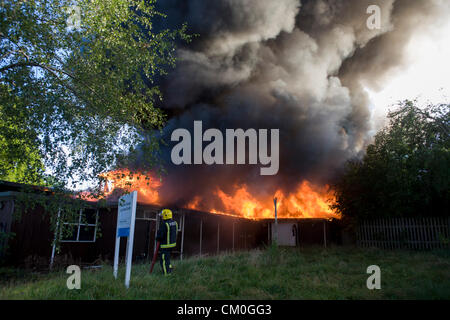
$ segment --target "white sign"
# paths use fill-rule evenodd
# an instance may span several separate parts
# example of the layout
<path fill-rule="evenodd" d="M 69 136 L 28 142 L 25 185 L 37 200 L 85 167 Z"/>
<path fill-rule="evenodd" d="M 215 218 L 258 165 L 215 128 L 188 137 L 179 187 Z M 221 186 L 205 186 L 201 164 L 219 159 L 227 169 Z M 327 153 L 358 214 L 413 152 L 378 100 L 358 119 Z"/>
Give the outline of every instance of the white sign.
<path fill-rule="evenodd" d="M 114 262 L 114 266 L 113 273 L 115 278 L 117 278 L 119 254 L 120 246 L 120 237 L 127 237 L 126 258 L 126 263 L 125 286 L 129 289 L 129 285 L 131 273 L 132 257 L 134 237 L 135 221 L 136 214 L 137 194 L 137 190 L 131 193 L 123 196 L 119 198 L 118 209 L 117 225 L 115 249 Z"/>
<path fill-rule="evenodd" d="M 117 237 L 127 237 L 129 236 L 132 218 L 133 197 L 133 193 L 123 196 L 119 199 L 118 210 L 118 218 Z"/>

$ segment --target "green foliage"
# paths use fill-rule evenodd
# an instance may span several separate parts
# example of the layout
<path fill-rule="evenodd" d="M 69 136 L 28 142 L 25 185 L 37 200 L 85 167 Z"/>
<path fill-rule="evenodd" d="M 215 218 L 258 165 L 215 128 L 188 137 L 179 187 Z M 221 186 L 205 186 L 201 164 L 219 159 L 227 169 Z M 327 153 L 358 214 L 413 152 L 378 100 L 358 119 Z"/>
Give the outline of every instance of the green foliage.
<path fill-rule="evenodd" d="M 29 187 L 17 201 L 16 210 L 18 214 L 40 205 L 51 215 L 52 226 L 55 231 L 58 211 L 62 221 L 68 221 L 84 205 L 80 200 L 84 193 L 78 193 L 76 200 L 71 190 L 80 188 L 80 183 L 98 181 L 97 187 L 92 187 L 90 196 L 101 197 L 103 191 L 99 174 L 119 166 L 126 166 L 129 160 L 132 164 L 137 154 L 135 146 L 142 146 L 140 156 L 146 159 L 144 170 L 152 169 L 159 161 L 158 155 L 159 141 L 148 132 L 158 132 L 165 120 L 163 113 L 155 105 L 155 101 L 162 98 L 154 79 L 164 74 L 176 64 L 175 45 L 178 40 L 189 41 L 191 37 L 186 32 L 186 24 L 175 30 L 154 30 L 152 22 L 156 16 L 165 16 L 155 10 L 155 0 L 1 0 L 0 17 L 0 179 L 53 187 L 51 191 Z M 43 193 L 52 197 L 42 197 Z"/>
<path fill-rule="evenodd" d="M 28 110 L 19 107 L 20 102 L 18 98 L 10 94 L 11 92 L 5 86 L 0 84 L 0 97 L 1 101 L 0 108 L 0 179 L 15 182 L 24 182 L 38 184 L 42 183 L 41 178 L 43 174 L 43 165 L 38 148 L 36 133 L 21 124 L 26 123 L 29 116 Z"/>
<path fill-rule="evenodd" d="M 410 101 L 402 102 L 397 110 L 389 113 L 389 125 L 379 132 L 375 137 L 374 143 L 368 146 L 366 154 L 362 160 L 353 160 L 348 162 L 344 173 L 334 185 L 336 201 L 333 207 L 346 218 L 365 218 L 385 216 L 421 216 L 428 215 L 437 216 L 448 215 L 450 184 L 450 144 L 449 133 L 450 111 L 449 105 L 442 104 L 436 105 L 430 105 L 425 108 L 420 108 Z"/>
<path fill-rule="evenodd" d="M 178 30 L 153 31 L 152 21 L 154 16 L 164 16 L 154 9 L 155 0 L 81 0 L 77 1 L 63 0 L 26 1 L 20 0 L 2 0 L 0 15 L 0 117 L 0 177 L 8 179 L 15 174 L 14 180 L 22 182 L 39 182 L 45 167 L 58 182 L 76 188 L 80 182 L 98 178 L 98 174 L 118 165 L 118 159 L 132 161 L 135 146 L 139 144 L 145 145 L 147 163 L 150 169 L 158 161 L 157 154 L 158 142 L 154 139 L 145 138 L 148 131 L 160 128 L 164 122 L 164 115 L 154 104 L 155 99 L 162 98 L 154 81 L 155 77 L 166 73 L 175 63 L 175 41 L 180 38 L 189 41 L 185 25 Z"/>

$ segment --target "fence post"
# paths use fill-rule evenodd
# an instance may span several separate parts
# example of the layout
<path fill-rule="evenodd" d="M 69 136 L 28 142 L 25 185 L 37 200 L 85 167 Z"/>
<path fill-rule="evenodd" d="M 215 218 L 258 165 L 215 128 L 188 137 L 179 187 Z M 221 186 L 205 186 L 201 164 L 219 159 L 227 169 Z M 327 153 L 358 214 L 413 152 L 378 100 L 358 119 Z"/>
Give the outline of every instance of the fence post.
<path fill-rule="evenodd" d="M 420 217 L 420 224 L 422 240 L 422 249 L 426 249 L 426 240 L 425 223 L 423 216 L 421 219 Z"/>
<path fill-rule="evenodd" d="M 357 245 L 358 247 L 362 247 L 362 225 L 363 221 L 359 221 L 357 225 L 356 231 L 357 233 Z"/>
<path fill-rule="evenodd" d="M 433 249 L 436 248 L 437 248 L 436 233 L 434 221 L 435 220 L 434 217 L 430 217 L 429 219 L 430 221 L 430 225 L 432 236 L 432 240 L 431 245 Z"/>
<path fill-rule="evenodd" d="M 439 243 L 439 248 L 443 248 L 444 247 L 442 242 L 441 241 L 442 227 L 441 222 L 442 220 L 442 224 L 444 223 L 443 219 L 442 219 L 439 217 L 436 222 L 437 224 L 438 239 Z"/>
<path fill-rule="evenodd" d="M 185 213 L 183 209 L 182 214 L 182 226 L 181 243 L 180 256 L 180 260 L 183 260 L 184 246 L 184 239 L 185 221 Z"/>
<path fill-rule="evenodd" d="M 232 228 L 232 249 L 234 253 L 235 250 L 235 221 L 233 221 Z"/>
<path fill-rule="evenodd" d="M 388 227 L 389 241 L 389 249 L 391 249 L 391 251 L 394 247 L 393 239 L 392 224 L 392 220 L 391 218 L 387 218 Z"/>
<path fill-rule="evenodd" d="M 380 231 L 380 220 L 378 217 L 375 221 L 375 231 L 376 239 L 375 237 L 376 242 L 375 246 L 380 248 L 381 242 L 380 236 L 379 236 L 381 232 Z"/>
<path fill-rule="evenodd" d="M 366 246 L 365 245 L 365 236 L 366 238 L 365 231 L 366 233 L 365 228 L 366 221 L 364 219 L 362 222 L 361 220 L 358 226 L 360 233 L 360 242 L 362 247 Z"/>
<path fill-rule="evenodd" d="M 426 218 L 424 218 L 424 228 L 426 240 L 424 241 L 426 241 L 426 245 L 427 249 L 430 249 L 430 232 L 428 224 L 428 219 Z"/>
<path fill-rule="evenodd" d="M 219 220 L 217 227 L 217 254 L 219 254 L 220 247 L 219 242 L 220 244 L 220 222 Z"/>
<path fill-rule="evenodd" d="M 201 218 L 200 225 L 200 241 L 199 245 L 200 257 L 202 254 L 202 220 Z"/>
<path fill-rule="evenodd" d="M 445 234 L 446 239 L 449 239 L 450 237 L 450 217 L 447 217 L 447 232 Z M 450 244 L 447 244 L 447 247 L 450 247 Z"/>
<path fill-rule="evenodd" d="M 59 228 L 60 218 L 60 213 L 61 209 L 59 207 L 58 211 L 56 224 L 54 240 L 52 247 L 52 250 L 50 264 L 49 269 L 52 270 L 54 262 L 54 259 L 56 248 L 57 237 Z"/>
<path fill-rule="evenodd" d="M 274 233 L 273 238 L 275 245 L 278 245 L 278 226 L 277 209 L 277 199 L 275 196 L 274 201 L 274 217 L 275 221 L 274 226 Z"/>

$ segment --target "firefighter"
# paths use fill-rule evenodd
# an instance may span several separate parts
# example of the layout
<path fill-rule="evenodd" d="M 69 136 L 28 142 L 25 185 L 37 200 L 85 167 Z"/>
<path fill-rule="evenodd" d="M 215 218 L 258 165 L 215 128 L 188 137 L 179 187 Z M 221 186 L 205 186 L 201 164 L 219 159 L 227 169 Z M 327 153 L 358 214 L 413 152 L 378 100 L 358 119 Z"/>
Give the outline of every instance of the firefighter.
<path fill-rule="evenodd" d="M 172 249 L 176 246 L 176 242 L 178 229 L 178 225 L 176 221 L 172 219 L 172 211 L 169 209 L 163 209 L 160 215 L 161 219 L 156 239 L 160 242 L 160 265 L 165 276 L 171 273 L 173 268 L 170 262 L 170 258 Z"/>

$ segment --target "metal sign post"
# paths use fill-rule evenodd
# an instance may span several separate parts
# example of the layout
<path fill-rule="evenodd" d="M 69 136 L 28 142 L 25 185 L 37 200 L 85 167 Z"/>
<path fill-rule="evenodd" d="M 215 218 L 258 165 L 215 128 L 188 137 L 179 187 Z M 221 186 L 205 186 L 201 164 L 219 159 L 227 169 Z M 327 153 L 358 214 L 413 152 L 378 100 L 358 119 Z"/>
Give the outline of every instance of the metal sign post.
<path fill-rule="evenodd" d="M 127 237 L 126 260 L 125 287 L 129 288 L 131 272 L 132 258 L 135 226 L 137 197 L 137 191 L 133 191 L 132 193 L 119 197 L 116 236 L 113 275 L 117 280 L 120 244 L 120 237 Z"/>

